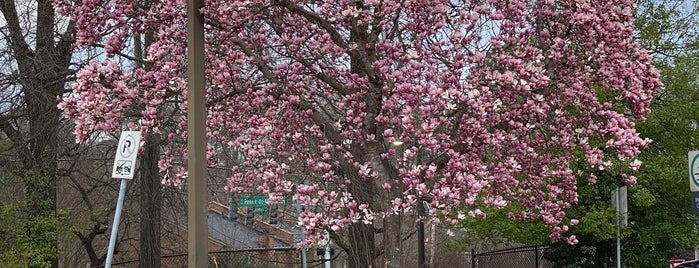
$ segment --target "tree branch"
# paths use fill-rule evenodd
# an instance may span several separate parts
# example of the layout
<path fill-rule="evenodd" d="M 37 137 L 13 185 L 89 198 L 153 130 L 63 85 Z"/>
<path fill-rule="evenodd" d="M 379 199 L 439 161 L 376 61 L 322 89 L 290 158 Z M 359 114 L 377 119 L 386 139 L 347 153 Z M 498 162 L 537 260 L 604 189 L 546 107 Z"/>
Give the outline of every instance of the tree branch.
<path fill-rule="evenodd" d="M 321 28 L 325 30 L 330 36 L 332 41 L 337 45 L 344 49 L 349 50 L 350 48 L 346 41 L 342 37 L 342 35 L 333 28 L 332 24 L 326 20 L 315 14 L 296 5 L 290 1 L 286 0 L 282 0 L 275 2 L 281 6 L 286 8 L 290 11 L 305 18 L 311 22 L 317 25 Z"/>
<path fill-rule="evenodd" d="M 33 53 L 32 51 L 24 39 L 23 35 L 14 1 L 10 0 L 0 0 L 0 9 L 6 21 L 9 32 L 10 39 L 8 41 L 10 47 L 15 53 L 15 58 L 22 73 L 24 73 L 30 69 L 29 63 L 29 59 L 33 58 Z"/>

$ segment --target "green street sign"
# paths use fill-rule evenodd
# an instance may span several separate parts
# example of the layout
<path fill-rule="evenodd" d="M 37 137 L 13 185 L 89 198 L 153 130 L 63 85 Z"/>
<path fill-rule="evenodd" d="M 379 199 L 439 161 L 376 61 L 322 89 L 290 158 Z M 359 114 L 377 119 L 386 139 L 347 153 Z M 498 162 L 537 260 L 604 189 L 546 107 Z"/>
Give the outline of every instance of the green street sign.
<path fill-rule="evenodd" d="M 239 206 L 242 207 L 251 207 L 259 209 L 267 209 L 268 207 L 267 203 L 268 197 L 269 196 L 241 196 L 239 200 Z M 286 205 L 286 200 L 283 200 L 277 204 L 282 207 Z"/>
<path fill-rule="evenodd" d="M 253 197 L 245 196 L 241 196 L 239 200 L 240 207 L 247 207 L 262 208 L 266 208 L 267 206 L 267 202 L 266 204 L 268 197 L 266 196 L 251 196 Z"/>

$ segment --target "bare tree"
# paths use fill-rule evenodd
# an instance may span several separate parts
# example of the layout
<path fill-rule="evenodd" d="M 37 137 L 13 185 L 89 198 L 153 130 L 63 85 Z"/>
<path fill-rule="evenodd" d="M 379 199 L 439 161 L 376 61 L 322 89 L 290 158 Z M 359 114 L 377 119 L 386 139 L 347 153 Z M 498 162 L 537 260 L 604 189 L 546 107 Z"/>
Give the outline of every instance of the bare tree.
<path fill-rule="evenodd" d="M 56 12 L 50 0 L 24 1 L 2 0 L 0 6 L 5 25 L 0 32 L 5 38 L 7 50 L 4 59 L 11 62 L 5 62 L 2 76 L 4 96 L 15 101 L 10 107 L 3 107 L 3 112 L 0 116 L 0 128 L 11 144 L 10 148 L 19 160 L 14 168 L 15 173 L 21 177 L 24 185 L 28 219 L 26 234 L 31 240 L 55 249 L 57 242 L 56 236 L 49 233 L 56 232 L 56 224 L 34 224 L 44 218 L 54 218 L 56 213 L 56 193 L 58 146 L 61 123 L 61 112 L 58 108 L 57 96 L 64 93 L 66 78 L 73 72 L 70 68 L 73 51 L 74 22 L 64 21 L 56 17 Z M 51 263 L 53 267 L 57 267 L 57 253 L 41 256 L 43 262 Z"/>

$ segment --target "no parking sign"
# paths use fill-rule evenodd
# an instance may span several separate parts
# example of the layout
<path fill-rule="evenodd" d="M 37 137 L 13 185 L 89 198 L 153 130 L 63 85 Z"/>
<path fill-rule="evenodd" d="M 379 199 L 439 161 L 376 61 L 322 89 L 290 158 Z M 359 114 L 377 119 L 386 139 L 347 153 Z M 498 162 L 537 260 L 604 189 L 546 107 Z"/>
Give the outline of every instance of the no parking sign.
<path fill-rule="evenodd" d="M 116 152 L 112 175 L 113 178 L 129 179 L 133 179 L 135 171 L 135 167 L 138 151 L 140 144 L 141 135 L 140 131 L 122 131 Z"/>
<path fill-rule="evenodd" d="M 691 151 L 688 153 L 689 175 L 689 180 L 691 195 L 691 204 L 693 212 L 699 214 L 699 151 Z"/>

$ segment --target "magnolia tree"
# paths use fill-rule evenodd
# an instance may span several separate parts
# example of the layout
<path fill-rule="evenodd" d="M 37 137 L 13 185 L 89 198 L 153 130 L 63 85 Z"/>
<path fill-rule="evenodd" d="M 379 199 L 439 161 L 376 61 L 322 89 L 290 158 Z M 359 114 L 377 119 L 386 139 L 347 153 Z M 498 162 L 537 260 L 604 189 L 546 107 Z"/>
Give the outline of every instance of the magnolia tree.
<path fill-rule="evenodd" d="M 232 167 L 226 191 L 269 195 L 271 204 L 288 197 L 308 208 L 297 217 L 311 243 L 327 230 L 335 243 L 348 252 L 351 267 L 375 265 L 377 255 L 383 255 L 386 265 L 399 266 L 401 215 L 420 209 L 420 220 L 451 224 L 469 216 L 484 217 L 483 206 L 509 209 L 512 219 L 539 219 L 552 228 L 551 239 L 576 243 L 576 236 L 566 234 L 569 225 L 578 222 L 565 216 L 565 209 L 577 201 L 576 182 L 595 183 L 594 170 L 616 168 L 624 181 L 633 185 L 640 162 L 634 158 L 649 141 L 638 136 L 633 123 L 645 119 L 653 93 L 662 85 L 647 53 L 632 41 L 632 0 L 540 0 L 436 1 L 349 0 L 326 1 L 279 0 L 218 1 L 205 1 L 206 41 L 208 161 L 213 167 L 227 150 L 240 152 L 240 164 Z M 96 131 L 112 131 L 126 125 L 141 130 L 146 138 L 153 133 L 164 134 L 175 147 L 159 161 L 167 183 L 180 184 L 186 179 L 184 142 L 186 135 L 185 1 L 84 0 L 80 1 L 54 1 L 77 21 L 79 45 L 103 44 L 107 56 L 79 69 L 72 93 L 63 98 L 60 108 L 77 121 L 75 132 L 80 142 Z M 131 57 L 130 35 L 153 31 L 154 40 L 147 50 L 146 69 L 117 63 Z M 181 126 L 167 132 L 163 120 L 175 117 Z M 429 204 L 424 212 L 422 202 Z"/>

